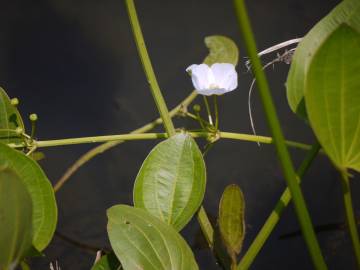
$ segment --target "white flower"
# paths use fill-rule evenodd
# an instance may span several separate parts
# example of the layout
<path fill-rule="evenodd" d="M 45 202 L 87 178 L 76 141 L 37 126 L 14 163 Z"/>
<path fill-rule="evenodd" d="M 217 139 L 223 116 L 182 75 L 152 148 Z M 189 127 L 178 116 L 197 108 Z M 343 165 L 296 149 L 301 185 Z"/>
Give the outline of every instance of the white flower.
<path fill-rule="evenodd" d="M 227 63 L 215 63 L 210 68 L 207 64 L 202 64 L 198 65 L 194 64 L 188 67 L 186 71 L 191 73 L 192 81 L 194 86 L 196 90 L 199 94 L 208 96 L 213 95 L 221 95 L 228 92 L 235 90 L 237 87 L 237 73 L 233 64 Z"/>

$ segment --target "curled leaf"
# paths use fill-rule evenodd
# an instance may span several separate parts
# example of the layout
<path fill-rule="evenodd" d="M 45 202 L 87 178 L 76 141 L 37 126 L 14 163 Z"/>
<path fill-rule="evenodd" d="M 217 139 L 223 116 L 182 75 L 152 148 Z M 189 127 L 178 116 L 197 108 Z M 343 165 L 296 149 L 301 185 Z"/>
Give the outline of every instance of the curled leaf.
<path fill-rule="evenodd" d="M 241 250 L 245 234 L 245 223 L 244 219 L 245 205 L 243 194 L 240 188 L 237 185 L 233 184 L 226 187 L 222 195 L 219 207 L 219 217 L 218 221 L 220 234 L 223 241 L 229 252 L 232 253 L 239 254 Z"/>

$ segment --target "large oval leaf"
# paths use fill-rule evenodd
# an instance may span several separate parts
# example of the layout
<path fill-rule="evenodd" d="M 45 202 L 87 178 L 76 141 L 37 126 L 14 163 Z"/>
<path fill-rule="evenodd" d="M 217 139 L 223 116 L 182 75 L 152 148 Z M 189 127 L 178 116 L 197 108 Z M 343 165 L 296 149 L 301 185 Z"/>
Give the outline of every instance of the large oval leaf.
<path fill-rule="evenodd" d="M 24 129 L 24 125 L 21 117 L 16 107 L 12 105 L 10 99 L 7 95 L 5 91 L 0 86 L 0 143 L 17 143 L 21 142 L 21 138 L 19 136 L 16 132 L 17 127 Z"/>
<path fill-rule="evenodd" d="M 204 41 L 206 46 L 209 50 L 209 55 L 204 59 L 204 63 L 210 66 L 215 63 L 230 63 L 236 66 L 238 62 L 239 54 L 238 48 L 234 42 L 230 38 L 223 36 L 217 35 L 213 35 L 215 36 L 210 36 L 206 37 Z"/>
<path fill-rule="evenodd" d="M 336 165 L 341 168 L 351 168 L 360 172 L 360 60 L 360 34 L 346 25 L 341 25 L 322 45 L 315 55 L 309 69 L 309 73 L 305 93 L 305 99 L 310 123 L 319 141 L 325 151 Z"/>
<path fill-rule="evenodd" d="M 49 243 L 54 233 L 57 221 L 57 208 L 54 193 L 51 184 L 42 170 L 37 163 L 20 152 L 0 143 L 0 166 L 6 164 L 11 169 L 15 171 L 24 182 L 30 194 L 33 204 L 33 245 L 38 251 L 42 251 Z"/>
<path fill-rule="evenodd" d="M 306 113 L 304 99 L 305 86 L 308 79 L 308 70 L 315 54 L 320 48 L 321 46 L 340 24 L 345 23 L 349 25 L 359 32 L 360 32 L 360 0 L 346 0 L 343 1 L 318 23 L 311 29 L 298 46 L 294 55 L 287 80 L 287 98 L 291 109 L 301 117 L 306 119 Z"/>
<path fill-rule="evenodd" d="M 197 265 L 191 250 L 185 241 L 173 227 L 166 224 L 144 210 L 124 205 L 112 206 L 108 211 L 108 233 L 111 245 L 121 264 L 125 270 L 137 270 L 141 269 L 148 270 L 194 270 L 199 269 Z"/>
<path fill-rule="evenodd" d="M 32 234 L 32 201 L 25 185 L 16 173 L 8 168 L 3 164 L 0 168 L 0 269 L 12 269 L 25 254 L 31 246 Z"/>
<path fill-rule="evenodd" d="M 244 217 L 245 207 L 245 203 L 242 191 L 238 186 L 233 184 L 226 187 L 221 198 L 219 209 L 219 230 L 224 243 L 227 248 L 230 252 L 230 256 L 233 253 L 239 254 L 241 250 L 245 234 L 245 224 Z"/>
<path fill-rule="evenodd" d="M 201 204 L 204 196 L 206 183 L 206 172 L 205 165 L 202 154 L 193 138 L 186 134 L 178 134 L 158 144 L 150 153 L 145 160 L 137 176 L 134 187 L 134 204 L 135 206 L 146 210 L 166 223 L 173 225 L 176 230 L 181 230 L 189 221 Z"/>

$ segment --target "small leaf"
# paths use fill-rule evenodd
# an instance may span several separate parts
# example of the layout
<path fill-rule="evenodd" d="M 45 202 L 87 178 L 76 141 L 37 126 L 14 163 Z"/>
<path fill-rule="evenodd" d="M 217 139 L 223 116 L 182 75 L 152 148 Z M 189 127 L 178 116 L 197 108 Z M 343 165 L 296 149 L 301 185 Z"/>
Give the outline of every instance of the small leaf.
<path fill-rule="evenodd" d="M 33 205 L 33 245 L 35 249 L 41 252 L 49 243 L 54 233 L 57 221 L 57 209 L 54 192 L 50 182 L 38 164 L 30 158 L 26 156 L 22 153 L 11 148 L 6 145 L 0 143 L 0 166 L 6 165 L 18 175 L 23 181 L 31 197 Z"/>
<path fill-rule="evenodd" d="M 242 191 L 238 186 L 233 184 L 226 187 L 221 198 L 219 209 L 219 230 L 224 243 L 228 250 L 232 253 L 239 254 L 241 250 L 245 234 L 245 224 L 244 219 L 245 203 Z"/>
<path fill-rule="evenodd" d="M 19 143 L 23 141 L 16 132 L 16 128 L 22 128 L 20 129 L 25 130 L 23 122 L 19 112 L 16 107 L 11 104 L 11 101 L 4 90 L 0 86 L 0 143 Z"/>
<path fill-rule="evenodd" d="M 134 187 L 134 206 L 142 208 L 166 223 L 173 225 L 176 230 L 180 231 L 190 220 L 200 206 L 204 196 L 206 183 L 206 169 L 202 154 L 196 143 L 191 136 L 184 134 L 178 134 L 158 144 L 150 153 L 145 160 L 137 176 Z"/>
<path fill-rule="evenodd" d="M 337 167 L 344 168 L 350 168 L 360 172 L 360 60 L 360 34 L 346 25 L 341 25 L 337 30 L 332 33 L 322 45 L 314 56 L 309 69 L 309 73 L 305 93 L 305 98 L 310 123 L 317 137 L 323 148 Z"/>
<path fill-rule="evenodd" d="M 31 246 L 29 250 L 27 252 L 24 257 L 27 258 L 40 257 L 44 257 L 45 255 L 37 250 L 35 247 Z"/>
<path fill-rule="evenodd" d="M 125 270 L 137 270 L 141 269 L 148 270 L 197 270 L 198 268 L 191 250 L 183 238 L 173 228 L 147 212 L 145 210 L 124 205 L 118 205 L 111 207 L 108 211 L 108 224 L 107 229 L 111 245 L 114 251 Z"/>
<path fill-rule="evenodd" d="M 32 234 L 32 203 L 31 198 L 24 183 L 15 172 L 7 167 L 3 164 L 0 168 L 0 252 L 0 269 L 13 269 L 31 246 Z"/>
<path fill-rule="evenodd" d="M 114 252 L 110 253 L 101 257 L 99 261 L 90 269 L 92 270 L 121 270 L 122 268 L 120 263 L 115 254 L 113 253 Z"/>
<path fill-rule="evenodd" d="M 210 66 L 215 63 L 230 63 L 236 66 L 238 62 L 239 54 L 238 48 L 234 42 L 230 38 L 223 36 L 217 35 L 212 36 L 205 37 L 205 44 L 209 50 L 209 55 L 205 58 L 204 63 Z"/>
<path fill-rule="evenodd" d="M 33 153 L 31 153 L 30 157 L 35 161 L 39 161 L 45 159 L 45 154 L 42 152 L 37 151 Z"/>
<path fill-rule="evenodd" d="M 360 0 L 344 0 L 337 6 L 325 17 L 311 29 L 298 46 L 293 57 L 287 80 L 287 98 L 291 109 L 301 117 L 306 119 L 306 113 L 304 99 L 305 88 L 308 78 L 308 70 L 315 54 L 326 40 L 340 24 L 345 23 L 352 27 L 356 31 L 360 32 Z"/>

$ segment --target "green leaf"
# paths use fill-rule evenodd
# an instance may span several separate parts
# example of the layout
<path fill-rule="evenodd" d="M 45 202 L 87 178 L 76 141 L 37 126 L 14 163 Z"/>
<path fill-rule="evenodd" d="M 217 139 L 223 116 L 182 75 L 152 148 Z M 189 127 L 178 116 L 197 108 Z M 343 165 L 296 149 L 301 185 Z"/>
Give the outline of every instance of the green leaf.
<path fill-rule="evenodd" d="M 345 23 L 352 27 L 356 31 L 360 32 L 360 0 L 346 0 L 343 1 L 318 23 L 311 29 L 298 46 L 294 55 L 287 80 L 287 98 L 291 109 L 301 117 L 306 119 L 306 113 L 304 100 L 305 86 L 307 84 L 309 67 L 316 53 L 322 45 L 339 25 Z"/>
<path fill-rule="evenodd" d="M 11 169 L 15 171 L 24 182 L 30 194 L 33 204 L 33 245 L 36 250 L 41 251 L 48 245 L 54 233 L 57 221 L 57 208 L 53 189 L 45 174 L 37 163 L 22 153 L 11 148 L 6 145 L 0 143 L 0 166 L 6 164 Z"/>
<path fill-rule="evenodd" d="M 102 256 L 100 260 L 90 269 L 92 270 L 120 270 L 122 269 L 121 265 L 119 261 L 114 253 L 109 253 L 109 254 Z"/>
<path fill-rule="evenodd" d="M 0 168 L 0 252 L 0 269 L 13 269 L 19 261 L 25 254 L 31 246 L 32 234 L 32 203 L 31 198 L 24 183 L 14 171 L 2 164 Z"/>
<path fill-rule="evenodd" d="M 40 257 L 44 257 L 45 255 L 39 251 L 33 246 L 31 246 L 27 252 L 24 257 L 27 258 Z"/>
<path fill-rule="evenodd" d="M 193 138 L 186 134 L 177 134 L 155 146 L 145 160 L 137 176 L 134 187 L 134 204 L 135 206 L 146 210 L 166 223 L 174 226 L 175 229 L 179 231 L 187 224 L 200 206 L 204 196 L 206 183 L 206 169 L 202 154 Z"/>
<path fill-rule="evenodd" d="M 17 127 L 25 130 L 23 122 L 21 116 L 16 107 L 11 104 L 11 101 L 4 90 L 0 86 L 0 143 L 19 143 L 23 141 L 16 132 Z"/>
<path fill-rule="evenodd" d="M 206 37 L 204 41 L 206 46 L 209 50 L 209 55 L 205 58 L 204 63 L 210 66 L 215 63 L 230 63 L 236 66 L 238 62 L 239 52 L 237 47 L 234 41 L 227 37 L 218 35 L 213 35 L 215 36 L 210 36 Z"/>
<path fill-rule="evenodd" d="M 222 195 L 219 207 L 219 230 L 222 238 L 225 245 L 229 251 L 234 253 L 239 254 L 241 250 L 245 234 L 245 223 L 244 219 L 245 205 L 243 194 L 240 188 L 237 185 L 233 184 L 226 187 Z"/>
<path fill-rule="evenodd" d="M 342 25 L 328 37 L 314 56 L 310 66 L 305 93 L 305 98 L 310 123 L 317 137 L 323 148 L 337 167 L 344 168 L 350 168 L 360 172 L 360 60 L 360 34 L 346 25 Z"/>
<path fill-rule="evenodd" d="M 198 268 L 191 250 L 185 241 L 173 227 L 168 225 L 142 209 L 132 207 L 125 205 L 112 206 L 108 211 L 108 225 L 107 229 L 111 245 L 114 251 L 125 270 L 136 270 L 140 269 L 149 270 L 197 270 Z"/>

